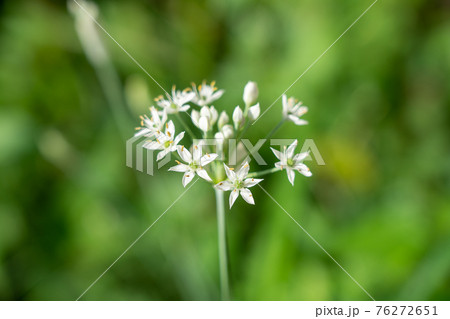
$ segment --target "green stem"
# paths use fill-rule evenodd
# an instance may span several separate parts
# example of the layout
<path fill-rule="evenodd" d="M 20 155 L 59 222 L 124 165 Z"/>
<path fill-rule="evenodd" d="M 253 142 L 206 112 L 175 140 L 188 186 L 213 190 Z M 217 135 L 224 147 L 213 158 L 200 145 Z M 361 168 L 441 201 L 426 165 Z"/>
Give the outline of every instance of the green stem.
<path fill-rule="evenodd" d="M 278 131 L 285 122 L 287 120 L 283 119 L 265 136 L 267 137 L 263 138 L 267 141 L 268 140 Z M 250 157 L 252 157 L 254 152 L 255 152 L 256 148 L 254 147 L 248 152 Z"/>
<path fill-rule="evenodd" d="M 276 167 L 274 168 L 273 168 L 261 171 L 248 174 L 248 177 L 251 178 L 263 176 L 265 175 L 279 171 L 281 171 L 281 169 Z"/>
<path fill-rule="evenodd" d="M 236 144 L 239 144 L 240 141 L 250 126 L 250 122 L 248 121 L 245 125 L 243 129 L 241 130 L 237 136 L 237 137 L 236 141 L 237 140 Z"/>
<path fill-rule="evenodd" d="M 224 196 L 224 192 L 215 188 L 216 202 L 217 214 L 218 236 L 219 259 L 220 273 L 221 299 L 224 300 L 230 300 L 230 289 L 229 285 L 228 264 L 228 256 L 226 236 L 226 222 L 225 215 Z"/>
<path fill-rule="evenodd" d="M 265 139 L 267 140 L 269 139 L 279 130 L 286 120 L 284 119 L 283 119 L 266 135 Z"/>
<path fill-rule="evenodd" d="M 183 120 L 182 116 L 178 113 L 176 113 L 176 115 L 179 120 L 183 126 L 190 136 L 191 136 L 192 140 L 196 139 L 196 137 L 192 131 L 187 123 Z"/>

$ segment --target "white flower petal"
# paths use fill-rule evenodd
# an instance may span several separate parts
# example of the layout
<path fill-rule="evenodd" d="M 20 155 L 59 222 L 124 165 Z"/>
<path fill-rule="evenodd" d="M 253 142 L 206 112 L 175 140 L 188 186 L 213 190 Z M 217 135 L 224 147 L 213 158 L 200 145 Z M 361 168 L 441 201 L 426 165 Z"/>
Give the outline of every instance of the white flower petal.
<path fill-rule="evenodd" d="M 307 177 L 311 177 L 312 176 L 312 172 L 310 170 L 305 164 L 300 163 L 296 165 L 295 168 L 296 169 L 303 175 Z"/>
<path fill-rule="evenodd" d="M 173 123 L 173 121 L 169 121 L 166 125 L 166 128 L 165 133 L 168 137 L 173 138 L 173 137 L 175 133 L 175 127 Z"/>
<path fill-rule="evenodd" d="M 151 120 L 156 126 L 161 127 L 161 123 L 159 114 L 156 108 L 152 107 L 150 108 L 151 116 Z"/>
<path fill-rule="evenodd" d="M 144 147 L 151 150 L 157 150 L 162 148 L 162 146 L 160 142 L 156 141 L 149 141 L 149 142 L 144 144 L 143 147 Z"/>
<path fill-rule="evenodd" d="M 307 113 L 308 111 L 308 107 L 304 106 L 300 106 L 300 108 L 299 106 L 295 113 L 295 115 L 299 117 Z"/>
<path fill-rule="evenodd" d="M 236 179 L 236 175 L 234 171 L 232 171 L 224 162 L 224 166 L 226 174 L 228 178 L 231 182 L 234 182 Z"/>
<path fill-rule="evenodd" d="M 223 181 L 221 182 L 220 182 L 214 186 L 216 188 L 223 191 L 228 191 L 234 188 L 232 183 L 229 181 Z"/>
<path fill-rule="evenodd" d="M 224 91 L 223 89 L 217 91 L 213 94 L 212 95 L 209 100 L 209 104 L 210 103 L 218 99 L 223 95 Z"/>
<path fill-rule="evenodd" d="M 186 172 L 190 170 L 189 166 L 184 164 L 179 164 L 177 165 L 170 168 L 169 167 L 169 171 L 182 172 Z"/>
<path fill-rule="evenodd" d="M 155 140 L 162 145 L 162 147 L 164 146 L 165 142 L 171 141 L 171 138 L 170 138 L 166 135 L 165 134 L 160 132 L 156 132 L 155 136 Z"/>
<path fill-rule="evenodd" d="M 158 161 L 164 158 L 169 152 L 169 150 L 167 149 L 165 149 L 161 151 L 157 154 L 157 161 Z"/>
<path fill-rule="evenodd" d="M 280 151 L 276 150 L 275 149 L 271 147 L 271 149 L 276 157 L 281 160 L 281 155 L 282 155 Z"/>
<path fill-rule="evenodd" d="M 291 114 L 289 115 L 288 116 L 289 120 L 291 120 L 294 124 L 299 125 L 306 125 L 309 123 L 306 120 L 300 119 L 296 116 Z"/>
<path fill-rule="evenodd" d="M 283 164 L 281 161 L 274 164 L 276 165 L 273 165 L 277 168 L 283 169 L 287 166 L 284 164 L 283 166 Z"/>
<path fill-rule="evenodd" d="M 199 125 L 199 121 L 200 115 L 198 111 L 194 110 L 191 113 L 191 118 L 194 125 L 198 127 Z"/>
<path fill-rule="evenodd" d="M 198 165 L 200 162 L 200 161 L 202 153 L 202 147 L 197 145 L 194 145 L 193 148 L 193 161 L 197 163 Z"/>
<path fill-rule="evenodd" d="M 236 174 L 238 179 L 241 180 L 243 180 L 248 174 L 250 168 L 248 162 L 244 162 L 242 166 Z"/>
<path fill-rule="evenodd" d="M 184 137 L 185 132 L 184 131 L 182 132 L 176 136 L 176 138 L 174 140 L 174 144 L 175 146 L 178 145 L 179 141 Z"/>
<path fill-rule="evenodd" d="M 239 195 L 239 191 L 237 189 L 233 189 L 235 190 L 231 191 L 229 199 L 230 210 L 231 208 Z"/>
<path fill-rule="evenodd" d="M 200 161 L 200 165 L 203 166 L 205 166 L 216 159 L 218 156 L 218 154 L 213 153 L 211 154 L 207 154 L 202 157 L 201 157 Z"/>
<path fill-rule="evenodd" d="M 209 121 L 208 117 L 202 116 L 201 116 L 199 120 L 199 124 L 198 126 L 201 130 L 205 132 L 209 131 L 210 127 Z"/>
<path fill-rule="evenodd" d="M 189 171 L 185 173 L 182 180 L 182 183 L 184 187 L 191 182 L 195 175 L 195 173 L 191 171 Z"/>
<path fill-rule="evenodd" d="M 206 170 L 202 169 L 198 169 L 196 172 L 198 176 L 210 182 L 212 181 L 212 180 L 207 173 Z"/>
<path fill-rule="evenodd" d="M 294 170 L 290 168 L 286 168 L 286 170 L 289 182 L 293 185 L 294 185 L 295 174 Z"/>
<path fill-rule="evenodd" d="M 167 121 L 167 117 L 168 118 L 166 109 L 164 109 L 161 113 L 161 119 L 159 124 L 160 126 L 161 129 L 162 127 L 165 123 Z"/>
<path fill-rule="evenodd" d="M 282 100 L 282 112 L 285 117 L 288 115 L 289 108 L 288 105 L 287 96 L 284 94 L 283 93 Z"/>
<path fill-rule="evenodd" d="M 190 106 L 188 105 L 184 105 L 182 106 L 177 110 L 180 112 L 187 112 L 185 111 L 189 110 Z"/>
<path fill-rule="evenodd" d="M 287 148 L 286 153 L 286 157 L 290 159 L 293 158 L 295 149 L 298 143 L 298 141 L 296 140 Z"/>
<path fill-rule="evenodd" d="M 252 187 L 256 185 L 260 182 L 264 180 L 262 179 L 248 178 L 244 180 L 244 187 L 249 188 L 247 187 Z"/>
<path fill-rule="evenodd" d="M 250 190 L 246 188 L 242 189 L 241 188 L 240 193 L 241 195 L 246 202 L 253 205 L 255 204 L 252 194 Z"/>
<path fill-rule="evenodd" d="M 293 158 L 294 162 L 300 162 L 302 161 L 309 156 L 309 152 L 301 152 L 303 153 L 296 154 Z"/>
<path fill-rule="evenodd" d="M 146 128 L 141 128 L 140 130 L 135 133 L 134 137 L 137 137 L 142 136 L 153 132 L 150 129 Z"/>
<path fill-rule="evenodd" d="M 192 161 L 192 157 L 190 152 L 184 146 L 180 145 L 178 146 L 177 147 L 177 151 L 182 160 L 186 162 L 187 163 L 191 163 Z"/>

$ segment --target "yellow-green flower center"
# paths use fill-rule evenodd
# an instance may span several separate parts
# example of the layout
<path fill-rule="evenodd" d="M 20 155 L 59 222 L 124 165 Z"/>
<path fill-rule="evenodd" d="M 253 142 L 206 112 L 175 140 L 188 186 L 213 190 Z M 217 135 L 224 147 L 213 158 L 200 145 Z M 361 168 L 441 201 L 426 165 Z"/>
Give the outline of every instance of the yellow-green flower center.
<path fill-rule="evenodd" d="M 193 170 L 195 170 L 199 168 L 199 165 L 195 162 L 193 162 L 189 164 L 189 167 Z"/>
<path fill-rule="evenodd" d="M 244 184 L 243 181 L 238 180 L 237 179 L 234 183 L 235 188 L 239 189 L 244 188 Z"/>

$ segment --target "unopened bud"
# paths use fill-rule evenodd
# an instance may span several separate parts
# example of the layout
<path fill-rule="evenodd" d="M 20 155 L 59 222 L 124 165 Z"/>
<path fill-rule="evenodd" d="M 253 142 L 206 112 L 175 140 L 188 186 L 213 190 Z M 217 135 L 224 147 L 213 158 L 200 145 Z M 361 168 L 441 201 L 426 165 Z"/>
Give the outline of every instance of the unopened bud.
<path fill-rule="evenodd" d="M 243 112 L 239 106 L 237 106 L 234 111 L 233 114 L 233 119 L 234 125 L 236 130 L 239 129 L 242 124 L 244 119 Z"/>
<path fill-rule="evenodd" d="M 244 88 L 243 99 L 246 105 L 252 105 L 257 102 L 259 92 L 258 89 L 256 82 L 249 81 Z"/>
<path fill-rule="evenodd" d="M 229 117 L 225 111 L 222 111 L 219 117 L 218 121 L 218 125 L 219 129 L 222 129 L 223 126 L 228 123 L 229 119 Z"/>
<path fill-rule="evenodd" d="M 258 102 L 257 104 L 249 108 L 249 112 L 248 115 L 250 120 L 253 121 L 254 121 L 259 117 L 260 113 L 260 106 Z"/>
<path fill-rule="evenodd" d="M 225 125 L 224 127 L 223 125 L 222 132 L 223 136 L 225 139 L 229 139 L 229 138 L 233 137 L 234 131 L 233 132 L 233 127 L 230 125 Z"/>

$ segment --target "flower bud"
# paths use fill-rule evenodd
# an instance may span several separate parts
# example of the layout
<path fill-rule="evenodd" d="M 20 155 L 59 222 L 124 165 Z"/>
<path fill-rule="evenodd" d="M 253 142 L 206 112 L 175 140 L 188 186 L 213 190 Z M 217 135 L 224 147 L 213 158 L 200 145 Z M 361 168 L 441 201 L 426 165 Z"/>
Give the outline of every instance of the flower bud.
<path fill-rule="evenodd" d="M 251 105 L 257 102 L 259 92 L 258 89 L 256 82 L 249 81 L 244 88 L 243 99 L 246 105 Z"/>
<path fill-rule="evenodd" d="M 233 119 L 234 125 L 236 130 L 240 128 L 240 127 L 243 123 L 244 119 L 243 112 L 239 106 L 237 106 L 234 111 L 233 114 Z"/>
<path fill-rule="evenodd" d="M 199 123 L 200 113 L 198 111 L 194 110 L 191 113 L 191 118 L 194 125 L 198 127 Z"/>
<path fill-rule="evenodd" d="M 248 115 L 250 120 L 253 121 L 254 121 L 259 117 L 260 113 L 260 106 L 258 102 L 257 104 L 249 108 L 249 112 Z"/>
<path fill-rule="evenodd" d="M 225 139 L 225 138 L 222 132 L 219 132 L 215 133 L 214 137 L 216 141 L 216 142 L 218 145 L 222 145 Z"/>
<path fill-rule="evenodd" d="M 205 132 L 209 131 L 210 127 L 210 124 L 207 117 L 203 116 L 201 116 L 199 120 L 199 125 L 198 127 L 204 132 Z"/>
<path fill-rule="evenodd" d="M 224 145 L 225 138 L 224 137 L 223 133 L 219 132 L 217 132 L 216 134 L 215 132 L 214 139 L 215 137 L 216 152 L 220 154 L 221 153 L 223 153 Z M 222 156 L 223 158 L 223 155 Z"/>
<path fill-rule="evenodd" d="M 207 106 L 203 106 L 200 110 L 200 116 L 206 117 L 210 117 L 211 113 L 210 114 L 210 110 Z"/>
<path fill-rule="evenodd" d="M 222 111 L 219 117 L 218 122 L 218 128 L 221 129 L 222 129 L 223 126 L 228 123 L 229 119 L 229 117 L 225 111 Z"/>
<path fill-rule="evenodd" d="M 210 109 L 210 122 L 212 126 L 217 121 L 218 117 L 218 111 L 213 107 L 215 106 L 211 106 Z"/>
<path fill-rule="evenodd" d="M 223 136 L 225 139 L 229 139 L 229 138 L 233 137 L 234 133 L 233 128 L 231 125 L 225 125 L 224 127 L 223 125 L 222 132 Z"/>

